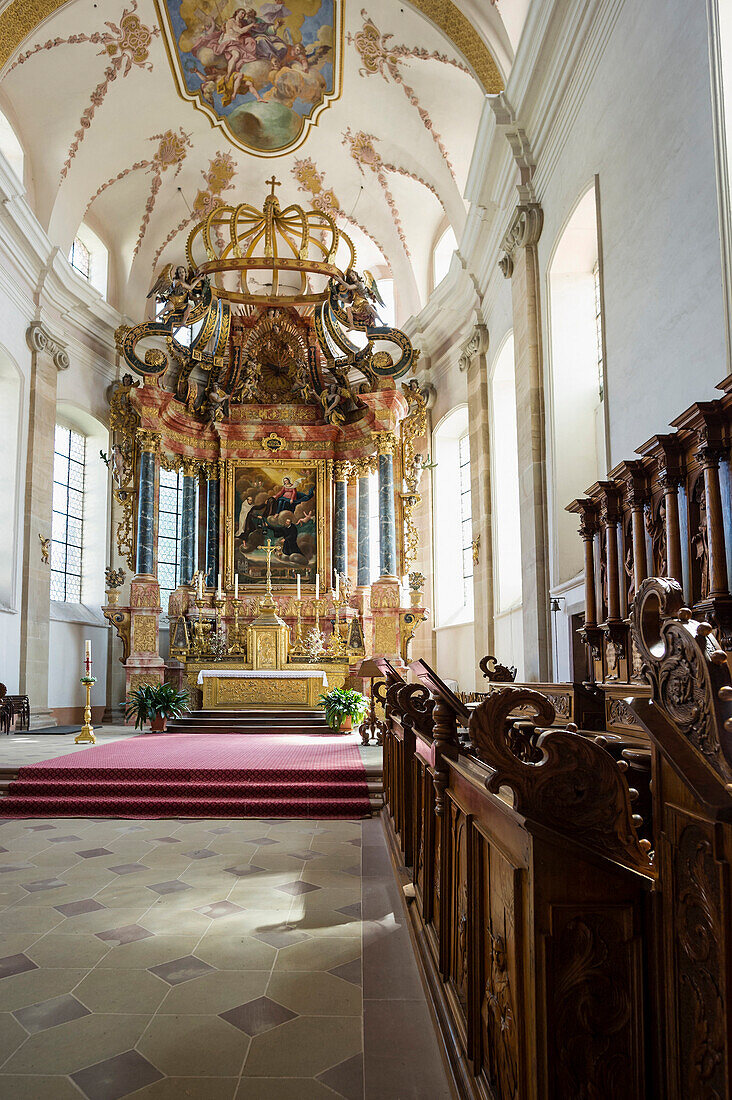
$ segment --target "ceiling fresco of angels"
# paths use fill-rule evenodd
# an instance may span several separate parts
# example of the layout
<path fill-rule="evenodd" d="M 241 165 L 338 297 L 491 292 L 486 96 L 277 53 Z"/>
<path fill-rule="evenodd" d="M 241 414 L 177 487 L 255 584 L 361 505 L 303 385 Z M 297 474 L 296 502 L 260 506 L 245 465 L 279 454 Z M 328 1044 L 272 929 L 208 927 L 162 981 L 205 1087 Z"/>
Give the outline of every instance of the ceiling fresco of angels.
<path fill-rule="evenodd" d="M 342 0 L 251 0 L 245 5 L 239 0 L 156 0 L 168 50 L 181 95 L 207 114 L 214 124 L 223 128 L 235 145 L 262 156 L 277 155 L 302 143 L 321 110 L 340 94 Z"/>

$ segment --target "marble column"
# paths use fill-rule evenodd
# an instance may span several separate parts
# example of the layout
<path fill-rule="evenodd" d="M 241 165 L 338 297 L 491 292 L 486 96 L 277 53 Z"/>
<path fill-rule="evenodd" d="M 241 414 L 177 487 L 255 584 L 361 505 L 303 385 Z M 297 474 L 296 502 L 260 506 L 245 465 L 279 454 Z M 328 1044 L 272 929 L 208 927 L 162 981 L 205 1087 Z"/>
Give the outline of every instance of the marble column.
<path fill-rule="evenodd" d="M 357 575 L 357 584 L 360 588 L 369 586 L 371 577 L 370 540 L 370 477 L 366 475 L 358 478 L 358 519 L 357 540 L 358 552 Z"/>
<path fill-rule="evenodd" d="M 347 485 L 347 534 L 346 538 L 347 550 L 347 576 L 353 580 L 357 574 L 357 553 L 358 543 L 357 539 L 358 489 L 356 472 L 351 468 Z"/>
<path fill-rule="evenodd" d="M 144 429 L 138 429 L 137 437 L 140 448 L 138 471 L 138 508 L 137 533 L 136 574 L 154 575 L 156 569 L 157 547 L 156 514 L 156 471 L 160 437 L 158 433 Z"/>
<path fill-rule="evenodd" d="M 393 454 L 395 439 L 391 432 L 375 432 L 374 436 L 378 453 L 379 530 L 380 538 L 380 569 L 381 577 L 396 577 L 396 528 L 395 515 Z"/>
<path fill-rule="evenodd" d="M 38 537 L 51 538 L 54 449 L 58 372 L 69 368 L 69 358 L 64 345 L 50 334 L 43 323 L 31 323 L 26 335 L 31 352 L 31 366 L 24 510 L 23 577 L 21 602 L 19 690 L 30 698 L 32 727 L 55 725 L 56 721 L 48 708 L 50 580 L 50 564 L 43 561 Z"/>
<path fill-rule="evenodd" d="M 333 525 L 333 564 L 334 572 L 339 575 L 347 573 L 347 470 L 344 463 L 335 462 L 334 467 L 334 502 Z"/>
<path fill-rule="evenodd" d="M 206 538 L 206 586 L 215 587 L 217 580 L 217 573 L 221 571 L 219 567 L 219 514 L 220 492 L 220 471 L 217 463 L 213 463 L 207 470 L 207 515 Z"/>
<path fill-rule="evenodd" d="M 541 341 L 539 275 L 537 247 L 543 224 L 543 213 L 538 202 L 529 201 L 518 204 L 503 243 L 504 254 L 498 262 L 504 276 L 511 279 L 514 343 L 521 529 L 522 607 L 524 658 L 524 679 L 546 681 L 550 678 L 550 648 L 548 558 L 547 548 L 549 544 L 547 516 L 545 435 Z"/>
<path fill-rule="evenodd" d="M 181 534 L 181 558 L 180 583 L 186 585 L 190 584 L 195 568 L 196 517 L 196 487 L 197 465 L 194 459 L 183 459 L 182 464 L 183 478 L 182 501 Z"/>

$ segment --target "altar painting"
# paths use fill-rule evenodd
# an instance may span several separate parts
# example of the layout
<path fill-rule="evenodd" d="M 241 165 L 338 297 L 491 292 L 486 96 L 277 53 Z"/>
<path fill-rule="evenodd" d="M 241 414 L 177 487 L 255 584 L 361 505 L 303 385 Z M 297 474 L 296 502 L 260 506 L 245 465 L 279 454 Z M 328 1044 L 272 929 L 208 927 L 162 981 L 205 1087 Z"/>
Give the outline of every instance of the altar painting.
<path fill-rule="evenodd" d="M 181 94 L 206 113 L 214 124 L 226 130 L 230 139 L 242 149 L 262 155 L 277 155 L 300 144 L 322 109 L 340 94 L 342 0 L 251 0 L 245 5 L 239 0 L 157 0 L 170 60 Z"/>
<path fill-rule="evenodd" d="M 298 573 L 302 584 L 314 584 L 319 561 L 318 542 L 318 521 L 322 506 L 322 475 L 317 463 L 307 464 L 286 465 L 235 465 L 230 479 L 230 512 L 226 522 L 230 525 L 230 559 L 234 575 L 238 576 L 240 585 L 262 585 L 266 584 L 267 542 L 275 547 L 271 560 L 272 581 L 274 585 L 295 584 Z"/>

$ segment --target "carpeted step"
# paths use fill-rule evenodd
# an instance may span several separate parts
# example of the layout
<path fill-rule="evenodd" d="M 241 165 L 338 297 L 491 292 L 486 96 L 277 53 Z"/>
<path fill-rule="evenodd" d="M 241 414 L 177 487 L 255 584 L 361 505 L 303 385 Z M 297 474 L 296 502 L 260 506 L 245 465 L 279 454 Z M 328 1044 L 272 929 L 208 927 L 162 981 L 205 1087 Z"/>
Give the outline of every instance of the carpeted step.
<path fill-rule="evenodd" d="M 356 778 L 352 780 L 321 780 L 316 784 L 307 781 L 293 782 L 283 782 L 238 780 L 229 782 L 219 781 L 216 785 L 216 797 L 232 799 L 254 797 L 273 797 L 276 789 L 276 797 L 306 798 L 315 793 L 320 797 L 334 797 L 342 793 L 361 795 L 368 789 L 368 783 Z M 11 792 L 13 797 L 46 797 L 51 798 L 78 797 L 80 787 L 78 782 L 62 782 L 27 780 L 18 780 L 13 783 Z M 136 781 L 93 780 L 85 782 L 83 786 L 85 797 L 124 796 L 131 799 L 145 798 L 150 792 L 150 782 Z M 161 798 L 198 797 L 202 793 L 200 783 L 193 781 L 158 781 L 155 785 L 155 795 Z"/>
<path fill-rule="evenodd" d="M 298 798 L 263 798 L 232 799 L 209 797 L 164 799 L 153 795 L 130 801 L 129 797 L 96 796 L 85 791 L 81 794 L 50 799 L 46 797 L 14 797 L 0 802 L 0 816 L 8 818 L 53 816 L 64 817 L 108 816 L 113 818 L 198 817 L 355 817 L 369 816 L 370 811 L 368 799 L 341 795 L 332 799 L 316 797 Z"/>

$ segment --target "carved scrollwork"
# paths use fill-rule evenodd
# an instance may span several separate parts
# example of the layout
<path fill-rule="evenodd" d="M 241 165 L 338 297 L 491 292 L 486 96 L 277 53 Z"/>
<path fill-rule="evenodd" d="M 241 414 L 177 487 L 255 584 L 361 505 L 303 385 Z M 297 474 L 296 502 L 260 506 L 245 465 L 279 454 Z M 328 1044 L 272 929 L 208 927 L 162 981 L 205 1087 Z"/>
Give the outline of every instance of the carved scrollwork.
<path fill-rule="evenodd" d="M 419 731 L 429 735 L 434 701 L 425 687 L 420 684 L 396 684 L 395 702 L 399 711 L 407 716 Z"/>
<path fill-rule="evenodd" d="M 483 674 L 490 682 L 501 683 L 511 683 L 515 681 L 517 673 L 516 666 L 508 666 L 501 664 L 495 656 L 491 655 L 485 655 L 478 664 Z"/>
<path fill-rule="evenodd" d="M 548 698 L 531 689 L 508 687 L 494 693 L 473 712 L 470 721 L 470 735 L 479 758 L 495 771 L 486 781 L 486 788 L 495 794 L 503 786 L 513 791 L 515 810 L 589 846 L 610 858 L 619 859 L 647 872 L 650 867 L 649 859 L 639 842 L 632 820 L 629 789 L 612 756 L 601 746 L 571 730 L 547 729 L 535 742 L 538 758 L 524 761 L 512 751 L 506 721 L 518 705 L 532 704 L 540 724 L 550 725 L 555 717 L 554 707 Z"/>
<path fill-rule="evenodd" d="M 709 625 L 692 620 L 690 611 L 684 607 L 681 587 L 676 580 L 656 577 L 646 579 L 640 586 L 631 614 L 633 637 L 642 659 L 653 694 L 653 702 L 660 706 L 672 723 L 725 782 L 732 780 L 732 754 L 729 748 L 730 736 L 726 726 L 732 716 L 730 681 L 725 654 L 713 636 Z"/>

